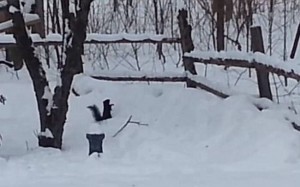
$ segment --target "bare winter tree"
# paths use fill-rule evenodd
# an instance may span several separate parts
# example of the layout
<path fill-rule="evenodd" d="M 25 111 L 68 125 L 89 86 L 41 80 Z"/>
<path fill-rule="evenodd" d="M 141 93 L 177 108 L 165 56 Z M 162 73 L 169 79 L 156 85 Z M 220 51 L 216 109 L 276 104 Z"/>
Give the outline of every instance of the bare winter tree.
<path fill-rule="evenodd" d="M 91 4 L 93 0 L 77 0 L 74 4 L 70 4 L 69 0 L 61 0 L 64 24 L 63 29 L 65 34 L 64 41 L 64 46 L 66 57 L 62 67 L 59 69 L 60 77 L 52 95 L 48 82 L 46 78 L 46 74 L 41 63 L 34 53 L 34 49 L 32 46 L 32 41 L 26 30 L 23 16 L 21 10 L 19 0 L 9 0 L 9 9 L 12 14 L 13 22 L 14 23 L 13 34 L 22 57 L 28 70 L 33 83 L 39 113 L 41 130 L 38 137 L 39 142 L 39 146 L 46 147 L 51 147 L 61 149 L 62 145 L 62 139 L 66 117 L 68 110 L 68 100 L 71 86 L 74 76 L 83 71 L 81 54 L 83 53 L 83 43 L 86 37 L 86 29 Z M 69 6 L 74 6 L 74 12 L 70 12 Z"/>
<path fill-rule="evenodd" d="M 216 0 L 218 1 L 214 1 L 215 7 L 216 5 L 217 19 L 217 51 L 220 51 L 225 49 L 224 32 L 225 12 L 224 14 L 225 2 L 225 0 Z"/>
<path fill-rule="evenodd" d="M 47 27 L 46 25 L 46 32 L 47 34 L 51 33 L 49 32 L 62 34 L 61 23 L 61 18 L 59 8 L 59 0 L 49 0 L 44 2 L 46 2 L 47 11 L 46 18 Z M 54 46 L 57 62 L 57 67 L 60 68 L 62 67 L 62 51 L 61 51 L 59 46 Z M 46 53 L 46 58 L 48 67 L 50 67 L 50 51 L 51 51 L 49 46 L 47 46 L 45 47 Z"/>

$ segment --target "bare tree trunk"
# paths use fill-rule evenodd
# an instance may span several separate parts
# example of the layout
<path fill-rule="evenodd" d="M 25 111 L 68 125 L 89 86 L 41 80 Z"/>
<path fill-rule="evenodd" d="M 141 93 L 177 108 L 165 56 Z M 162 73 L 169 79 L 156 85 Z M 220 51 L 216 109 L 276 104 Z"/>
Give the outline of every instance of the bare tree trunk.
<path fill-rule="evenodd" d="M 38 14 L 40 18 L 40 22 L 35 25 L 34 25 L 32 30 L 34 33 L 38 33 L 43 38 L 45 38 L 45 29 L 44 12 L 44 0 L 35 0 L 35 13 L 37 13 Z"/>
<path fill-rule="evenodd" d="M 42 67 L 41 63 L 34 54 L 34 49 L 32 46 L 32 41 L 28 35 L 26 31 L 25 24 L 22 13 L 20 11 L 16 11 L 12 16 L 13 22 L 14 23 L 13 34 L 16 41 L 17 47 L 21 50 L 19 50 L 21 58 L 23 59 L 28 70 L 33 83 L 39 114 L 40 119 L 41 131 L 45 131 L 47 122 L 47 104 L 48 106 L 47 99 L 43 98 L 45 90 L 50 87 L 47 80 L 45 72 Z M 10 1 L 10 4 L 20 10 L 20 8 L 18 1 L 20 0 Z"/>
<path fill-rule="evenodd" d="M 224 34 L 224 12 L 225 0 L 215 0 L 217 4 L 216 6 L 217 8 L 217 51 L 221 51 L 225 49 Z"/>
<path fill-rule="evenodd" d="M 79 10 L 76 10 L 76 16 L 69 12 L 68 6 L 69 2 L 62 0 L 63 10 L 63 18 L 68 20 L 70 24 L 70 28 L 71 32 L 66 39 L 70 40 L 71 44 L 66 46 L 66 59 L 61 74 L 61 85 L 56 86 L 55 91 L 53 98 L 53 106 L 51 110 L 51 122 L 49 128 L 52 133 L 54 137 L 53 145 L 46 145 L 50 142 L 44 139 L 40 139 L 39 145 L 49 147 L 61 148 L 62 144 L 62 138 L 64 126 L 66 120 L 66 116 L 68 109 L 68 101 L 70 90 L 74 75 L 83 72 L 82 61 L 81 55 L 83 52 L 83 44 L 85 40 L 86 36 L 86 29 L 88 21 L 88 16 L 90 9 L 90 5 L 93 0 L 80 0 L 79 5 L 75 5 L 75 8 L 79 6 Z"/>
<path fill-rule="evenodd" d="M 154 12 L 155 24 L 155 28 L 156 34 L 159 34 L 159 28 L 158 13 L 158 4 L 157 0 L 153 0 Z"/>
<path fill-rule="evenodd" d="M 164 7 L 163 6 L 161 0 L 160 2 L 160 31 L 161 32 L 157 33 L 163 35 L 164 34 L 165 20 L 164 15 L 167 10 L 163 10 L 166 8 Z M 165 57 L 163 53 L 162 43 L 158 43 L 157 48 L 158 53 L 159 55 L 159 59 L 163 58 L 163 63 L 167 62 L 166 61 Z"/>
<path fill-rule="evenodd" d="M 81 55 L 83 51 L 83 43 L 86 37 L 86 29 L 90 7 L 90 5 L 93 0 L 81 0 L 78 5 L 74 5 L 80 9 L 76 11 L 76 20 L 74 15 L 69 12 L 69 0 L 62 0 L 63 13 L 64 19 L 68 20 L 70 24 L 64 26 L 70 26 L 70 32 L 67 38 L 71 44 L 66 46 L 66 59 L 61 72 L 61 84 L 56 86 L 53 97 L 52 95 L 43 69 L 41 63 L 34 54 L 34 50 L 32 46 L 32 41 L 26 32 L 24 20 L 21 11 L 16 11 L 13 15 L 14 31 L 14 35 L 17 45 L 21 50 L 21 55 L 25 62 L 32 80 L 36 97 L 40 117 L 41 133 L 39 136 L 39 146 L 57 148 L 61 149 L 62 145 L 62 139 L 65 121 L 68 110 L 68 101 L 70 90 L 74 75 L 83 71 Z M 18 0 L 15 0 L 13 6 L 20 10 Z M 49 130 L 51 134 L 46 134 L 47 130 Z"/>
<path fill-rule="evenodd" d="M 22 69 L 24 62 L 23 64 L 23 59 L 17 54 L 19 54 L 19 50 L 18 47 L 12 47 L 10 48 L 6 48 L 6 60 L 8 61 L 12 61 L 14 65 L 14 70 L 17 71 L 21 69 Z M 5 18 L 8 20 L 12 19 L 12 15 L 7 11 L 5 11 Z M 19 6 L 17 1 L 15 0 L 8 0 L 7 2 L 10 4 L 17 5 Z M 10 30 L 5 33 L 7 34 L 12 34 L 12 31 Z"/>
<path fill-rule="evenodd" d="M 59 3 L 57 1 L 59 0 L 53 0 L 53 19 L 56 20 L 52 23 L 54 24 L 53 27 L 55 28 L 53 33 L 58 32 L 56 33 L 62 34 L 61 24 L 59 23 L 61 23 L 59 17 Z M 57 59 L 57 65 L 58 69 L 61 69 L 62 67 L 62 60 L 64 60 L 60 58 L 61 54 L 60 56 L 60 51 L 58 46 L 55 46 L 55 50 Z"/>
<path fill-rule="evenodd" d="M 62 140 L 62 129 L 64 124 L 56 120 L 62 118 L 63 113 L 54 112 L 52 108 L 50 114 L 48 106 L 51 106 L 50 99 L 45 97 L 47 94 L 44 92 L 50 92 L 48 81 L 47 81 L 45 72 L 42 67 L 41 63 L 34 54 L 34 48 L 30 46 L 32 46 L 32 42 L 25 29 L 25 25 L 23 17 L 20 11 L 13 14 L 14 30 L 14 36 L 16 40 L 17 46 L 23 49 L 20 52 L 28 70 L 33 83 L 34 91 L 35 91 L 38 108 L 40 120 L 41 130 L 42 133 L 38 136 L 39 140 L 39 146 L 46 147 L 61 148 Z M 48 130 L 52 133 L 47 135 L 45 133 Z M 56 129 L 61 129 L 59 134 Z M 61 107 L 60 105 L 57 107 Z"/>
<path fill-rule="evenodd" d="M 283 49 L 283 60 L 286 61 L 287 59 L 287 0 L 283 0 L 284 6 L 284 11 L 283 9 L 284 13 L 284 37 L 283 46 L 284 44 Z"/>
<path fill-rule="evenodd" d="M 246 19 L 246 39 L 247 47 L 246 45 L 247 51 L 248 52 L 249 50 L 249 45 L 250 41 L 249 43 L 250 35 L 250 28 L 253 23 L 253 11 L 252 4 L 253 0 L 247 0 L 247 4 L 248 12 Z"/>
<path fill-rule="evenodd" d="M 185 9 L 181 9 L 180 11 L 179 9 L 179 14 L 177 18 L 178 20 L 180 31 L 181 36 L 181 40 L 182 50 L 183 54 L 186 53 L 190 52 L 194 50 L 194 47 L 191 35 L 192 28 L 191 25 L 188 24 L 187 20 L 188 14 L 186 10 Z M 187 71 L 194 75 L 196 75 L 197 74 L 196 69 L 194 65 L 194 62 L 187 60 L 183 60 L 183 64 L 185 69 L 185 71 Z M 192 82 L 187 81 L 187 87 L 195 87 L 193 83 L 192 85 Z"/>
<path fill-rule="evenodd" d="M 116 12 L 118 10 L 119 4 L 118 0 L 113 0 L 113 11 Z"/>
<path fill-rule="evenodd" d="M 158 2 L 157 0 L 153 0 L 154 12 L 155 24 L 155 28 L 156 34 L 163 34 L 164 28 L 163 29 L 164 25 L 164 19 L 163 14 L 164 16 L 164 11 L 161 6 L 162 6 L 161 2 L 159 2 L 160 4 L 160 20 L 159 22 L 158 9 Z M 159 59 L 164 58 L 164 56 L 162 50 L 162 43 L 158 43 L 157 46 L 157 50 L 159 57 Z M 159 23 L 160 21 L 160 25 Z"/>
<path fill-rule="evenodd" d="M 273 46 L 272 38 L 273 40 L 272 35 L 273 24 L 274 10 L 274 2 L 273 0 L 269 0 L 270 2 L 269 12 L 268 16 L 269 22 L 269 31 L 268 35 L 269 49 L 270 50 L 269 53 L 271 56 L 273 51 L 273 47 L 272 44 Z"/>

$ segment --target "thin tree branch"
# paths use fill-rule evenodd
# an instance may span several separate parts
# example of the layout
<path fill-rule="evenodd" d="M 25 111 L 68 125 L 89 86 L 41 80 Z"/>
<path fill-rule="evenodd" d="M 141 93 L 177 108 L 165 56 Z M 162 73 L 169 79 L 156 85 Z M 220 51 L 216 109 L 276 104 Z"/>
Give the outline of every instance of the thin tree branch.
<path fill-rule="evenodd" d="M 135 121 L 131 121 L 132 117 L 132 115 L 131 115 L 124 125 L 111 137 L 115 137 L 121 132 L 129 125 L 127 124 L 136 124 L 140 126 L 150 126 L 147 124 Z"/>
<path fill-rule="evenodd" d="M 14 66 L 11 62 L 4 60 L 0 60 L 0 64 L 3 64 L 9 67 L 9 68 L 13 68 Z"/>
<path fill-rule="evenodd" d="M 132 117 L 132 115 L 131 115 L 124 125 L 111 137 L 116 137 L 120 132 L 124 130 L 129 123 Z"/>

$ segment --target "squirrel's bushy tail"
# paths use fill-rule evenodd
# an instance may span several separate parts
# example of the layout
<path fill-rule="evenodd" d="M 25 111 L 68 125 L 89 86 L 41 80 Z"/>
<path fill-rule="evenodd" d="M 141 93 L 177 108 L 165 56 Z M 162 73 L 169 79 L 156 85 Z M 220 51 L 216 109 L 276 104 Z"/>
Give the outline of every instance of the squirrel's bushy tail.
<path fill-rule="evenodd" d="M 98 107 L 96 105 L 93 105 L 86 107 L 89 108 L 91 111 L 95 121 L 98 122 L 102 120 L 102 117 Z"/>

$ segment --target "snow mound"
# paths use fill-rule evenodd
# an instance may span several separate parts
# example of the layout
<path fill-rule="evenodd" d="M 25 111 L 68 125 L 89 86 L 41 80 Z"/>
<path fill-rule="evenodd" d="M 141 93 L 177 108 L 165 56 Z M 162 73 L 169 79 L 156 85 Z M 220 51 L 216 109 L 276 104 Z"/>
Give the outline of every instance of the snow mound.
<path fill-rule="evenodd" d="M 33 132 L 39 129 L 39 122 L 33 90 L 28 84 L 22 84 L 22 92 L 17 92 L 21 85 L 2 84 L 3 89 L 10 98 L 10 102 L 1 108 L 0 119 L 1 119 L 0 132 L 3 137 L 3 143 L 0 149 L 1 184 L 8 184 L 8 186 L 37 186 L 43 182 L 49 186 L 58 185 L 62 186 L 71 185 L 76 187 L 84 185 L 93 186 L 98 185 L 125 186 L 153 186 L 153 181 L 161 181 L 157 186 L 167 186 L 171 183 L 174 187 L 189 184 L 195 186 L 203 185 L 203 181 L 209 186 L 242 186 L 253 186 L 253 182 L 259 186 L 278 186 L 289 181 L 293 184 L 298 184 L 300 152 L 300 133 L 292 128 L 291 121 L 297 119 L 296 114 L 292 115 L 286 106 L 282 107 L 265 100 L 242 96 L 234 96 L 222 100 L 202 90 L 191 89 L 185 88 L 182 84 L 152 83 L 150 85 L 141 83 L 114 83 L 99 81 L 81 75 L 76 77 L 73 87 L 84 95 L 77 97 L 70 95 L 68 115 L 64 131 L 63 150 L 57 150 L 37 148 L 37 140 Z M 88 141 L 85 134 L 99 130 L 105 133 L 105 138 L 103 144 L 104 154 L 88 156 Z M 87 106 L 95 104 L 103 112 L 102 101 L 109 98 L 114 105 L 111 119 L 95 123 L 90 111 Z M 139 125 L 135 123 L 128 124 L 118 135 L 114 136 L 125 124 L 131 115 L 133 121 L 149 125 Z"/>
<path fill-rule="evenodd" d="M 159 84 L 153 84 L 149 86 L 142 84 L 137 85 L 119 84 L 119 87 L 102 87 L 103 94 L 109 96 L 118 103 L 115 108 L 116 112 L 113 120 L 104 125 L 111 135 L 115 132 L 125 123 L 127 116 L 133 114 L 135 120 L 141 120 L 150 124 L 149 128 L 131 124 L 116 138 L 106 138 L 106 148 L 110 156 L 131 162 L 142 162 L 146 161 L 153 162 L 161 161 L 166 162 L 175 162 L 179 160 L 188 163 L 204 163 L 234 165 L 249 167 L 280 167 L 286 164 L 293 164 L 299 161 L 300 155 L 300 133 L 293 128 L 287 118 L 292 112 L 286 107 L 282 107 L 267 100 L 243 96 L 233 96 L 221 101 L 215 97 L 200 90 L 187 89 L 178 87 L 164 87 Z M 100 85 L 98 81 L 94 84 L 89 81 L 94 90 Z M 97 92 L 93 92 L 89 97 L 94 97 Z"/>
<path fill-rule="evenodd" d="M 93 91 L 93 87 L 92 86 L 89 82 L 88 80 L 91 78 L 81 75 L 77 75 L 76 77 L 75 75 L 74 82 L 72 88 L 76 93 L 77 94 L 81 96 L 84 95 L 86 95 L 92 92 Z"/>
<path fill-rule="evenodd" d="M 286 163 L 293 163 L 299 160 L 300 156 L 300 132 L 294 130 L 292 126 L 285 118 L 285 113 L 279 110 L 269 109 L 260 111 L 254 106 L 249 98 L 242 96 L 234 96 L 220 102 L 210 109 L 208 122 L 206 132 L 207 140 L 205 141 L 207 145 L 206 156 L 211 162 L 218 163 L 229 163 L 248 162 L 249 166 L 252 164 L 261 165 L 262 167 L 278 165 Z"/>
<path fill-rule="evenodd" d="M 280 166 L 288 163 L 292 164 L 299 161 L 300 155 L 300 132 L 294 130 L 290 122 L 286 118 L 292 112 L 286 107 L 281 107 L 265 99 L 259 99 L 243 96 L 234 96 L 221 100 L 201 90 L 188 89 L 175 85 L 163 86 L 159 84 L 148 85 L 144 84 L 132 84 L 112 83 L 118 86 L 104 86 L 110 84 L 88 78 L 79 80 L 79 89 L 88 87 L 93 90 L 101 90 L 101 94 L 96 91 L 80 99 L 80 103 L 84 102 L 93 104 L 94 97 L 104 98 L 108 96 L 116 105 L 113 110 L 114 118 L 99 125 L 107 134 L 105 141 L 106 158 L 120 159 L 126 162 L 154 162 L 161 161 L 171 163 L 179 160 L 186 163 L 202 163 L 240 165 L 260 167 L 267 167 Z M 124 124 L 130 115 L 133 115 L 133 120 L 151 124 L 146 127 L 130 124 L 115 138 L 111 138 Z M 94 101 L 98 105 L 102 111 L 100 99 Z"/>

